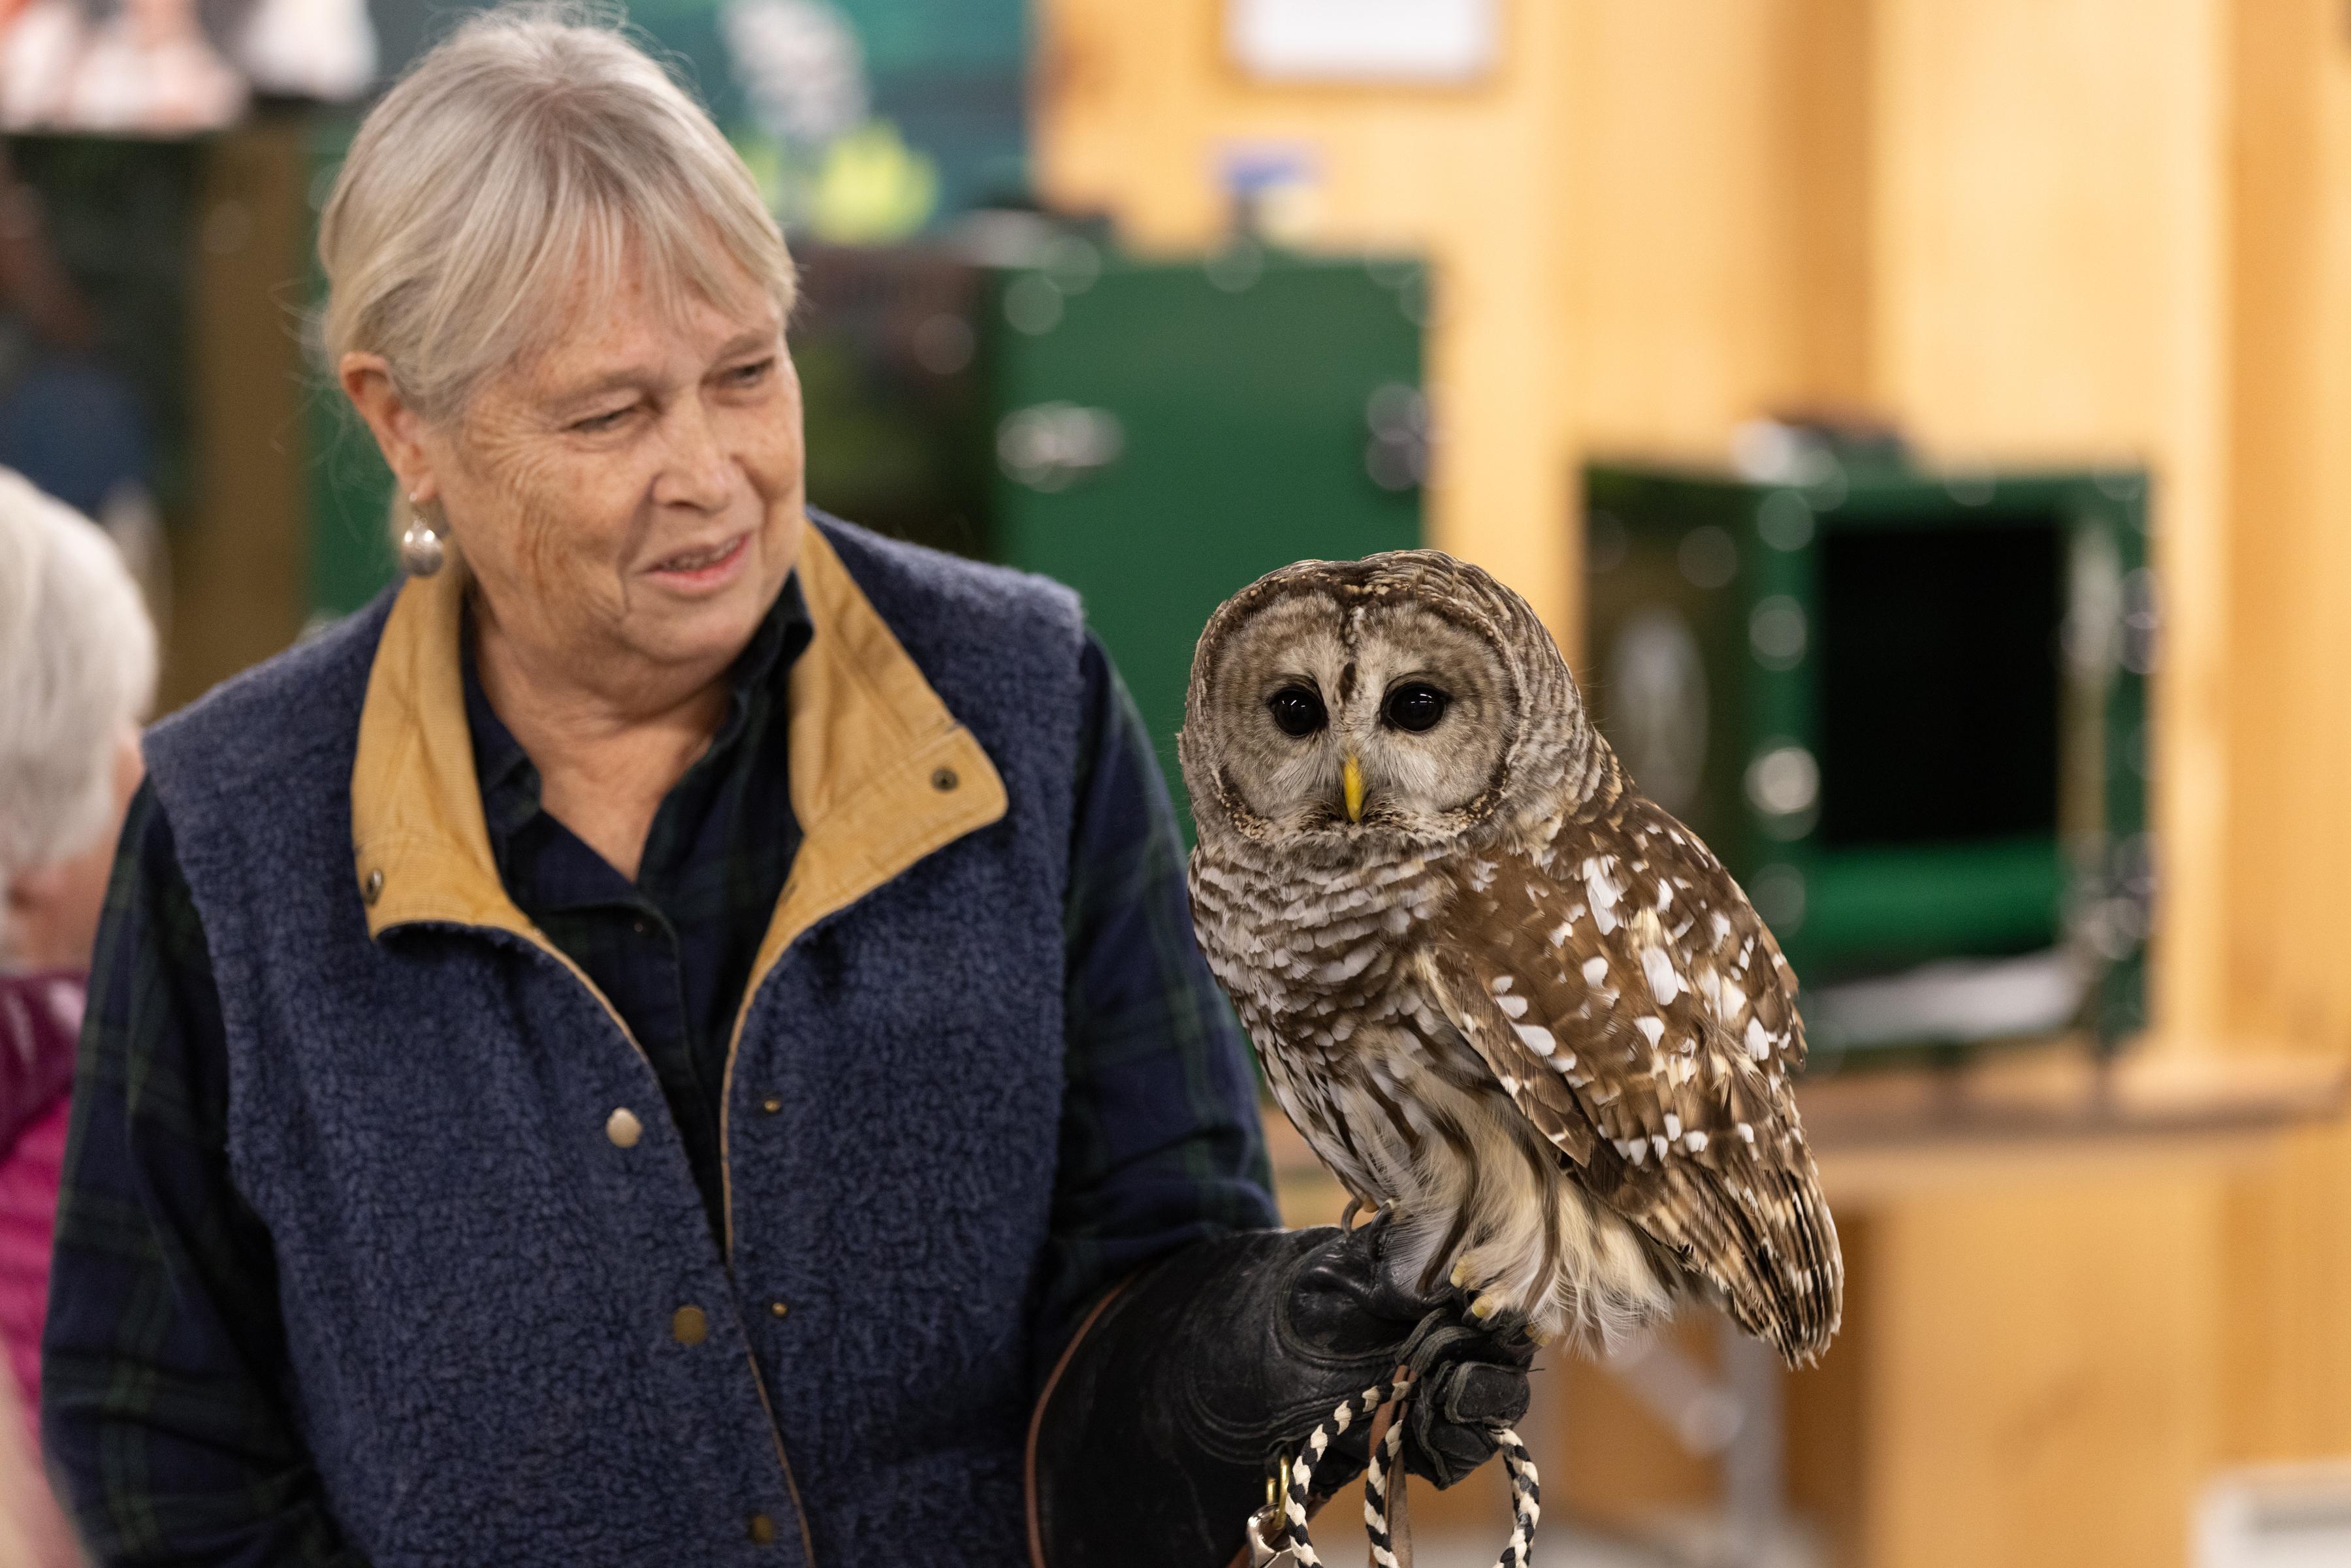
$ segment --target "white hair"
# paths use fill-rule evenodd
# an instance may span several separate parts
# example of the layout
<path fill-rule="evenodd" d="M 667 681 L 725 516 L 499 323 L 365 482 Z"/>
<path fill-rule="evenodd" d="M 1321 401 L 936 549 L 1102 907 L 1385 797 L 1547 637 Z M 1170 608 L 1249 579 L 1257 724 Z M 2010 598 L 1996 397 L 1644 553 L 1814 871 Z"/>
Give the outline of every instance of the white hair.
<path fill-rule="evenodd" d="M 118 549 L 96 525 L 11 471 L 0 468 L 0 890 L 11 872 L 31 871 L 90 849 L 112 820 L 115 743 L 123 725 L 138 723 L 153 699 L 157 658 L 155 632 L 140 593 Z"/>
<path fill-rule="evenodd" d="M 695 298 L 727 305 L 746 275 L 789 317 L 796 295 L 793 267 L 781 233 L 742 160 L 685 90 L 613 26 L 580 5 L 533 4 L 500 7 L 474 16 L 423 57 L 365 117 L 321 214 L 318 248 L 329 294 L 314 329 L 329 373 L 351 350 L 381 354 L 402 400 L 431 422 L 456 416 L 488 375 L 540 347 L 560 329 L 571 287 L 583 279 L 596 298 L 627 268 L 637 268 L 669 308 Z M 394 502 L 394 533 L 405 523 L 404 501 Z"/>

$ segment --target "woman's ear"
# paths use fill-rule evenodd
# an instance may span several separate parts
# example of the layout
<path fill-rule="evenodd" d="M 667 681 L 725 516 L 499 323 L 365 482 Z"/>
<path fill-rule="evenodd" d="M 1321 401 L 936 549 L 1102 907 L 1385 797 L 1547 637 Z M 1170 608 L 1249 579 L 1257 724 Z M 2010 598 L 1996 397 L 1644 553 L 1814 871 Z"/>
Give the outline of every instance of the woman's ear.
<path fill-rule="evenodd" d="M 423 421 L 400 392 L 382 355 L 357 351 L 343 354 L 337 371 L 346 396 L 370 427 L 382 455 L 397 478 L 402 494 L 418 502 L 432 500 L 435 482 L 423 444 Z"/>

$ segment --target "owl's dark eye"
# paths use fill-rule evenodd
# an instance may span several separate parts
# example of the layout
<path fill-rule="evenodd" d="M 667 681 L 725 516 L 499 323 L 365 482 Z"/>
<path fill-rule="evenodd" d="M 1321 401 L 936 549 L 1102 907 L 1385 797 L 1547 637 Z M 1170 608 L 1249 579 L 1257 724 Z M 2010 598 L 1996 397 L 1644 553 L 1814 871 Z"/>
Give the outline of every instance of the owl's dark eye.
<path fill-rule="evenodd" d="M 1386 721 L 1396 727 L 1416 733 L 1429 730 L 1441 719 L 1450 702 L 1448 695 L 1426 682 L 1410 682 L 1397 687 L 1387 695 L 1382 713 Z"/>
<path fill-rule="evenodd" d="M 1314 692 L 1305 686 L 1290 685 L 1277 691 L 1268 701 L 1268 706 L 1277 725 L 1285 734 L 1294 737 L 1303 737 L 1323 727 L 1327 722 L 1327 713 L 1322 702 Z"/>

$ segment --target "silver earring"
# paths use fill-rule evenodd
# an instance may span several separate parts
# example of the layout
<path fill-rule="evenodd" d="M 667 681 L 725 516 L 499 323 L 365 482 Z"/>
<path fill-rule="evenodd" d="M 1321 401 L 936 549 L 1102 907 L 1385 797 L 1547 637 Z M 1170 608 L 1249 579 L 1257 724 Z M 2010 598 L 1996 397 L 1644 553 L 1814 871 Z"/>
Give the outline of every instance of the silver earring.
<path fill-rule="evenodd" d="M 401 565 L 409 576 L 431 577 L 442 568 L 445 558 L 445 549 L 442 536 L 423 509 L 426 504 L 418 494 L 407 497 L 413 515 L 400 542 Z"/>

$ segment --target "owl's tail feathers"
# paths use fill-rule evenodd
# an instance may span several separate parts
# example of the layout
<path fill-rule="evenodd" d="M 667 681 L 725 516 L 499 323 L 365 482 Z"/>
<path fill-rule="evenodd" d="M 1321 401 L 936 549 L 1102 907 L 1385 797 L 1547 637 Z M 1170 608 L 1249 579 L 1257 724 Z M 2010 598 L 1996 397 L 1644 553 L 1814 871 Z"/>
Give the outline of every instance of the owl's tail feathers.
<path fill-rule="evenodd" d="M 1840 1324 L 1844 1266 L 1835 1230 L 1810 1159 L 1798 1146 L 1791 1162 L 1730 1158 L 1712 1166 L 1688 1166 L 1646 1218 L 1646 1228 L 1678 1253 L 1684 1267 L 1706 1284 L 1741 1329 L 1772 1345 L 1792 1367 L 1811 1364 L 1824 1352 Z"/>
<path fill-rule="evenodd" d="M 1792 1368 L 1812 1364 L 1826 1350 L 1841 1322 L 1843 1263 L 1836 1232 L 1809 1156 L 1796 1168 L 1782 1166 L 1757 1173 L 1763 1178 L 1755 1186 L 1757 1245 L 1744 1251 L 1748 1290 L 1729 1293 L 1732 1314 L 1743 1329 L 1774 1346 Z"/>

